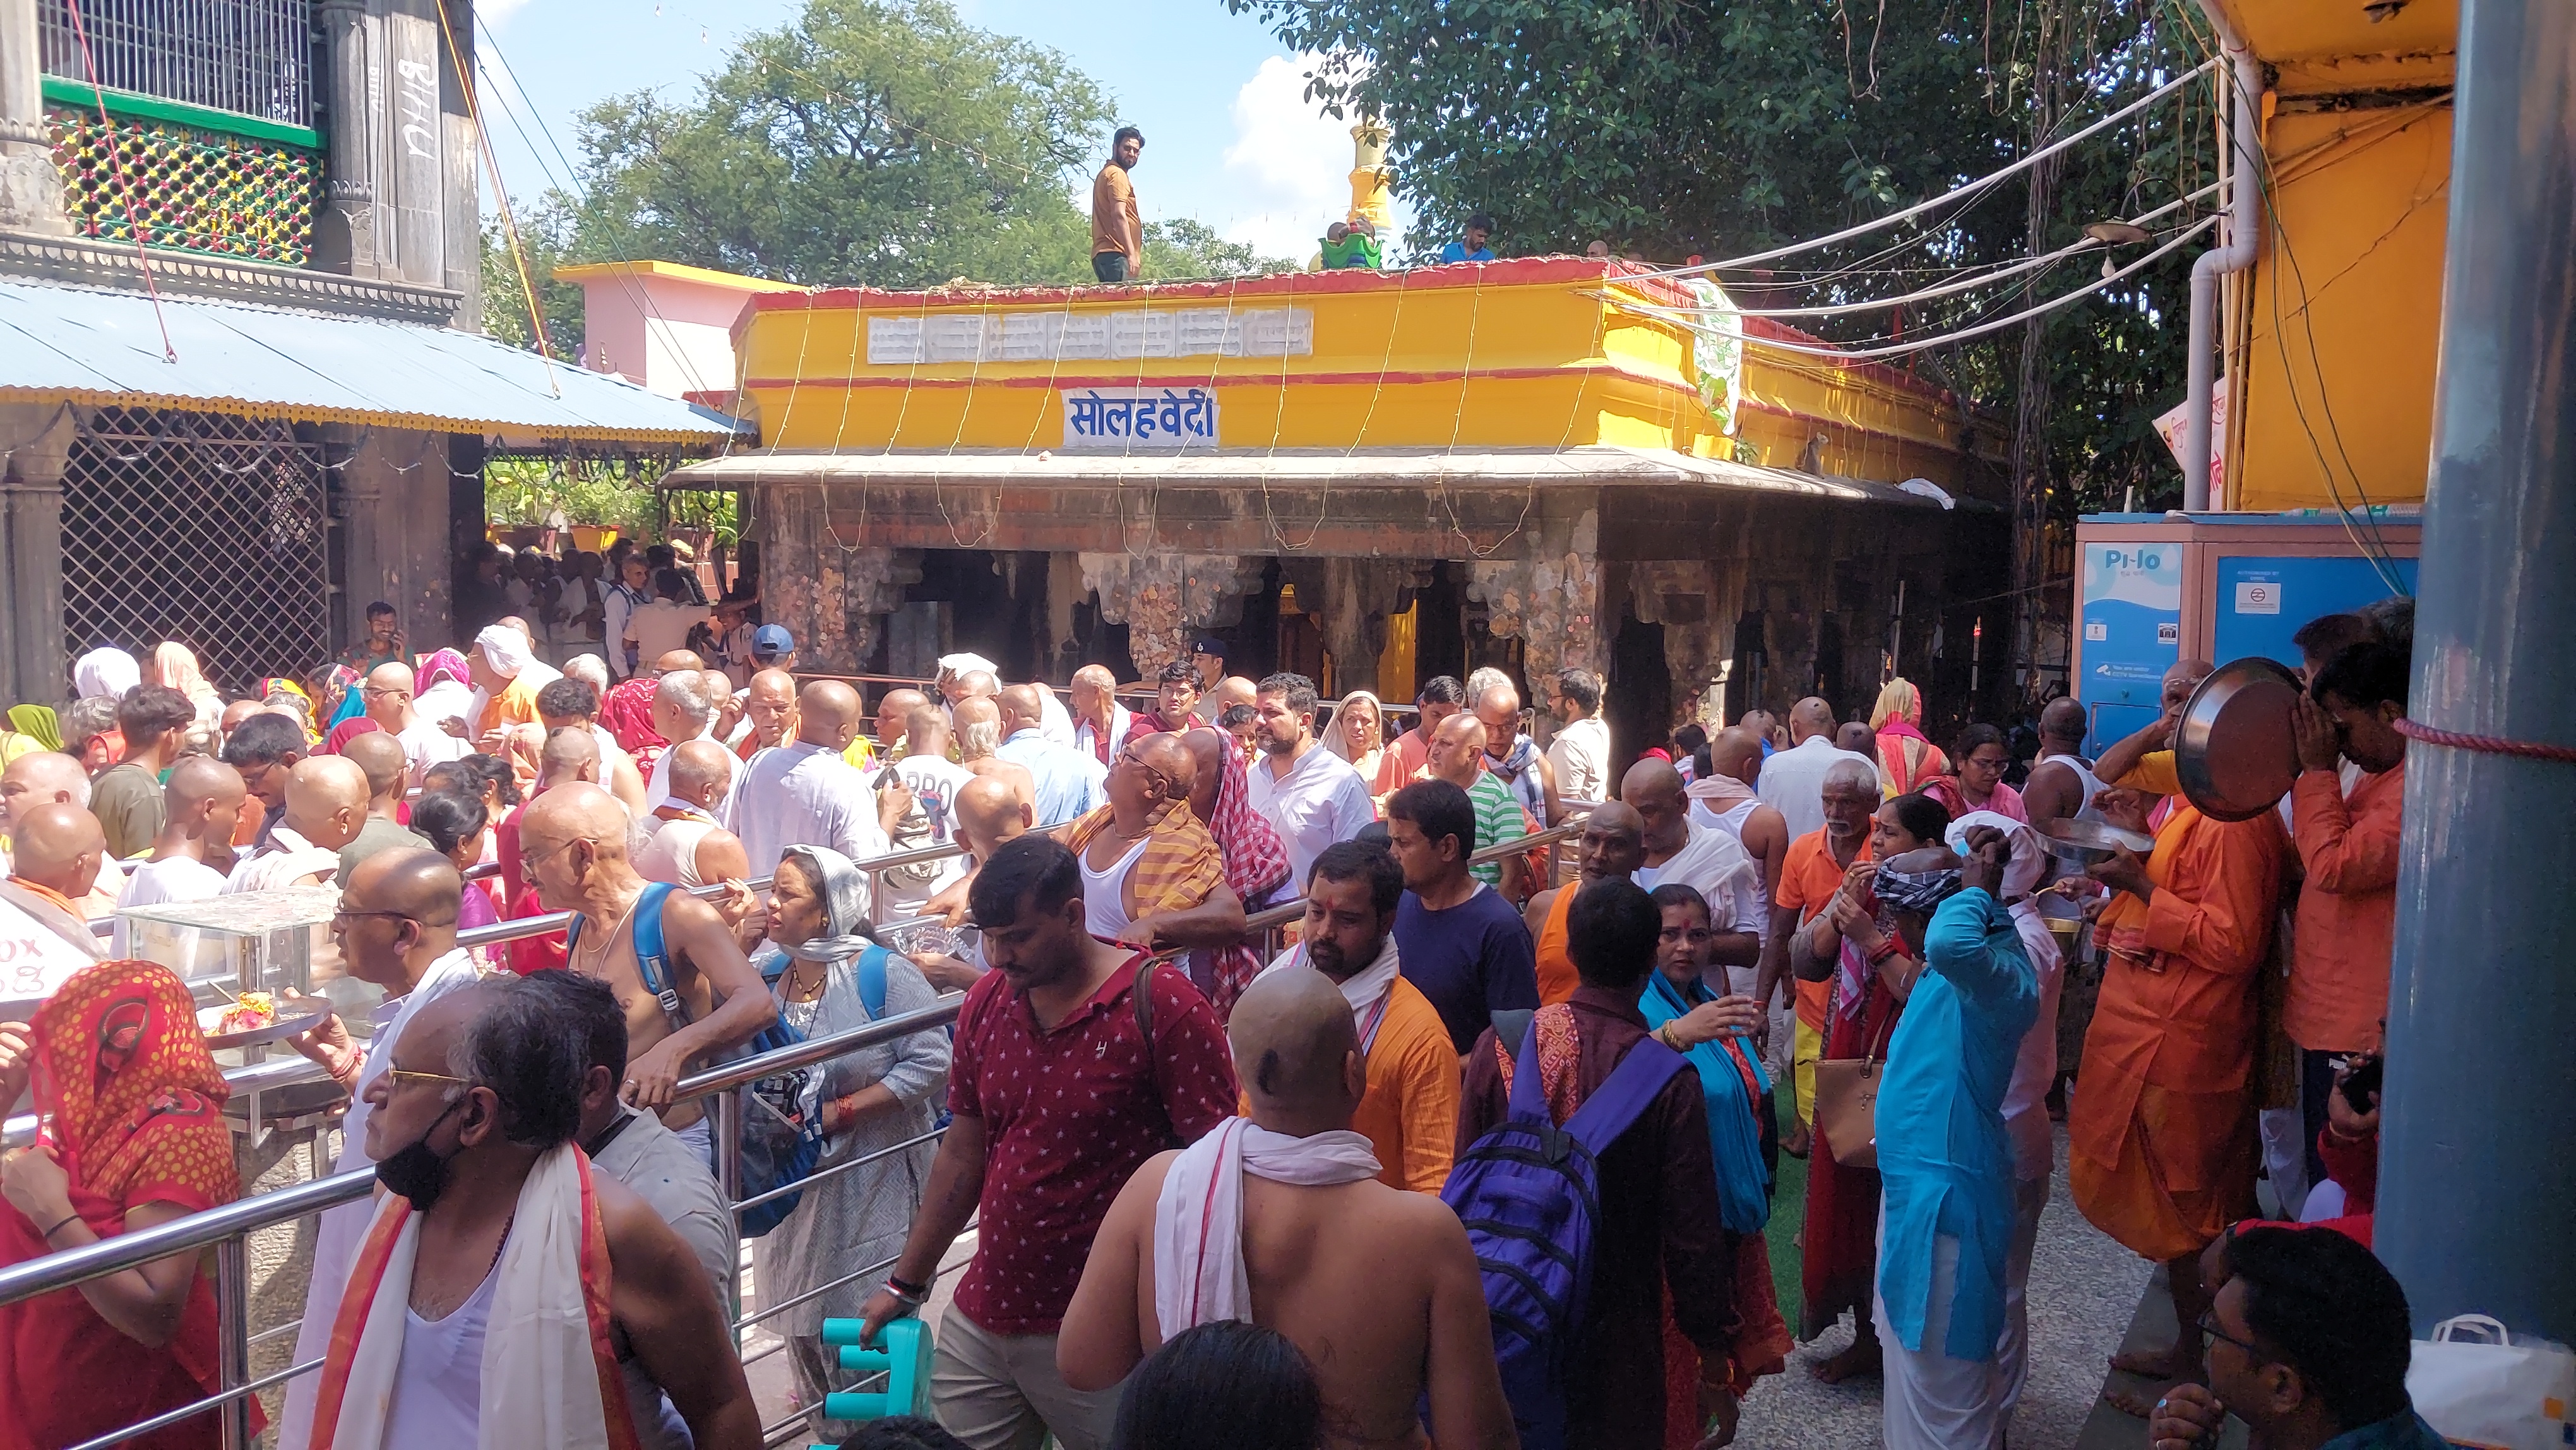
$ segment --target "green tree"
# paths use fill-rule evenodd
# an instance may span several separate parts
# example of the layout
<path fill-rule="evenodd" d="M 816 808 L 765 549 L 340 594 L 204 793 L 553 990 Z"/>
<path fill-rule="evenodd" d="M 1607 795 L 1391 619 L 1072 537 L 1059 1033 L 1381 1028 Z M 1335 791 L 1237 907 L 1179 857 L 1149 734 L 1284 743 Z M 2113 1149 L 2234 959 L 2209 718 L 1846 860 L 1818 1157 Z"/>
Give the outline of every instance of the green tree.
<path fill-rule="evenodd" d="M 1253 246 L 1226 241 L 1210 227 L 1196 219 L 1182 218 L 1166 222 L 1147 223 L 1144 229 L 1144 277 L 1152 281 L 1251 276 L 1297 269 L 1298 264 L 1290 259 L 1261 256 Z"/>

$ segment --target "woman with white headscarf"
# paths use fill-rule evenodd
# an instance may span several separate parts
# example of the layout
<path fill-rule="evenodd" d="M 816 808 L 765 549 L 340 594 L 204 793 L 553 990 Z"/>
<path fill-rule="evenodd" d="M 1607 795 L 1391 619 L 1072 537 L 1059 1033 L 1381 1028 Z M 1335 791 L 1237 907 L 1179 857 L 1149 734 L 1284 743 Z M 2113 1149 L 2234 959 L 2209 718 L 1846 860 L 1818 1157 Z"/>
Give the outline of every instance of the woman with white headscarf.
<path fill-rule="evenodd" d="M 74 677 L 79 699 L 103 698 L 116 701 L 141 682 L 141 667 L 130 653 L 118 648 L 102 647 L 85 653 L 75 664 Z"/>
<path fill-rule="evenodd" d="M 937 995 L 910 960 L 861 938 L 867 883 L 850 858 L 827 848 L 798 845 L 783 853 L 768 900 L 768 942 L 753 959 L 772 985 L 782 1020 L 812 1040 L 933 1006 Z M 901 1252 L 936 1154 L 935 1143 L 918 1143 L 869 1165 L 809 1184 L 789 1216 L 755 1243 L 756 1271 L 764 1303 L 789 1299 L 847 1274 L 851 1266 L 889 1260 Z M 933 1026 L 886 1043 L 853 1051 L 822 1064 L 825 1144 L 816 1173 L 930 1133 L 950 1066 L 951 1046 L 943 1029 Z M 822 1396 L 846 1379 L 820 1338 L 825 1317 L 858 1317 L 878 1285 L 865 1277 L 785 1311 L 769 1327 L 786 1338 L 801 1403 L 816 1437 L 837 1441 L 857 1426 L 822 1420 Z M 859 970 L 863 954 L 881 958 L 885 981 L 882 1011 L 872 1016 L 863 998 Z"/>
<path fill-rule="evenodd" d="M 195 654 L 186 645 L 166 640 L 156 647 L 143 671 L 145 681 L 176 690 L 190 699 L 197 712 L 196 725 L 201 728 L 214 727 L 219 723 L 225 704 L 220 694 L 207 679 Z"/>
<path fill-rule="evenodd" d="M 1386 743 L 1383 706 L 1376 695 L 1366 690 L 1353 690 L 1336 704 L 1320 741 L 1324 749 L 1352 764 L 1364 781 L 1375 781 Z"/>

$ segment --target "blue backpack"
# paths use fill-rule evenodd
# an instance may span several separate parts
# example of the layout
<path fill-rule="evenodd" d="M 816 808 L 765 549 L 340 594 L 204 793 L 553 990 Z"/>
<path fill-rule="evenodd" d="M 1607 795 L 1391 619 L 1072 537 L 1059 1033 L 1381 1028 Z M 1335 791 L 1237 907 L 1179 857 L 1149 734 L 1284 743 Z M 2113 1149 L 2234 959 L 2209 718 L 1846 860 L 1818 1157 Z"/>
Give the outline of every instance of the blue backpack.
<path fill-rule="evenodd" d="M 1464 1225 L 1480 1268 L 1501 1376 L 1524 1450 L 1558 1450 L 1566 1440 L 1565 1380 L 1591 1286 L 1594 1238 L 1600 1227 L 1597 1157 L 1628 1128 L 1688 1062 L 1650 1037 L 1639 1041 L 1561 1129 L 1555 1124 L 1543 1098 L 1534 1023 L 1525 1032 L 1516 1059 L 1507 1118 L 1491 1126 L 1456 1162 L 1441 1195 Z"/>
<path fill-rule="evenodd" d="M 741 1088 L 740 1188 L 748 1199 L 802 1182 L 815 1169 L 824 1145 L 821 1093 L 827 1064 L 816 1064 L 755 1081 Z M 640 977 L 677 1031 L 690 1021 L 686 1005 L 673 986 L 661 915 L 672 886 L 662 883 L 648 883 L 633 912 L 633 940 Z M 863 1004 L 872 1020 L 883 1016 L 886 987 L 886 952 L 872 945 L 862 956 L 856 971 Z M 736 1049 L 708 1064 L 736 1061 L 804 1043 L 806 1036 L 781 1018 Z M 792 1212 L 802 1198 L 800 1192 L 785 1194 L 739 1213 L 741 1235 L 753 1238 L 765 1235 Z M 778 972 L 764 977 L 773 992 L 788 966 L 782 954 Z M 567 931 L 567 951 L 578 937 L 579 918 Z"/>

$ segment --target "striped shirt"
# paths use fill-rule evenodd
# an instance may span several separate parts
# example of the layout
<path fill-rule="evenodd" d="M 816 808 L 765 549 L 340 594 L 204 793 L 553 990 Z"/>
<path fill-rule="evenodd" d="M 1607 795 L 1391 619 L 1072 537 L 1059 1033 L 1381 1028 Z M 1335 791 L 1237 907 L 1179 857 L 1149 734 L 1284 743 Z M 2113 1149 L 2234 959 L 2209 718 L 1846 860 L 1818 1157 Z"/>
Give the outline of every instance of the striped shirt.
<path fill-rule="evenodd" d="M 1475 784 L 1466 792 L 1476 812 L 1476 849 L 1480 851 L 1499 844 L 1519 839 L 1528 834 L 1524 812 L 1507 784 L 1495 774 L 1480 770 Z M 1499 888 L 1502 872 L 1501 861 L 1495 860 L 1473 865 L 1471 875 L 1478 880 Z"/>

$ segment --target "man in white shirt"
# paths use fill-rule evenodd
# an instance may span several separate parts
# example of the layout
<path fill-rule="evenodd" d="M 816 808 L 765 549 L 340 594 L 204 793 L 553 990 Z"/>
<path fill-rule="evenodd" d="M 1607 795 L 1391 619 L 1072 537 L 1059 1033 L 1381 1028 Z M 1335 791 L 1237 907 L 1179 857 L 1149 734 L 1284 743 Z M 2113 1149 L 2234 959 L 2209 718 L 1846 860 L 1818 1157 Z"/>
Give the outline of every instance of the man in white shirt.
<path fill-rule="evenodd" d="M 888 840 L 880 803 L 867 778 L 843 757 L 863 718 L 860 696 L 848 685 L 832 679 L 808 683 L 799 696 L 799 734 L 793 743 L 758 754 L 741 773 L 730 803 L 727 825 L 742 842 L 752 879 L 772 875 L 787 846 L 802 844 L 827 846 L 858 862 L 887 854 Z M 862 910 L 869 909 L 863 873 Z"/>
<path fill-rule="evenodd" d="M 706 675 L 690 669 L 665 674 L 656 684 L 651 710 L 654 729 L 673 745 L 700 740 L 713 741 L 718 709 Z M 647 811 L 656 811 L 671 800 L 672 749 L 666 749 L 657 758 L 646 784 Z"/>
<path fill-rule="evenodd" d="M 1260 681 L 1255 698 L 1255 738 L 1262 753 L 1247 772 L 1247 801 L 1275 830 L 1289 858 L 1292 881 L 1304 881 L 1316 857 L 1333 844 L 1351 838 L 1376 818 L 1368 784 L 1347 761 L 1322 748 L 1312 725 L 1319 698 L 1312 682 L 1301 674 L 1279 672 Z"/>
<path fill-rule="evenodd" d="M 232 857 L 231 843 L 247 792 L 239 772 L 209 757 L 188 756 L 176 763 L 164 788 L 164 823 L 150 857 L 132 866 L 115 903 L 119 909 L 207 900 L 221 894 Z M 114 950 L 119 957 L 130 956 L 128 924 L 121 915 L 114 924 Z"/>
<path fill-rule="evenodd" d="M 1115 675 L 1103 665 L 1085 666 L 1074 674 L 1071 685 L 1075 748 L 1091 755 L 1106 769 L 1123 743 L 1136 717 L 1115 699 Z"/>
<path fill-rule="evenodd" d="M 712 616 L 708 606 L 690 603 L 686 579 L 677 568 L 661 570 L 654 581 L 655 598 L 628 613 L 623 643 L 635 649 L 638 661 L 654 661 L 664 654 L 685 649 L 689 631 Z"/>
<path fill-rule="evenodd" d="M 1552 709 L 1561 723 L 1546 751 L 1553 770 L 1560 799 L 1598 802 L 1608 799 L 1609 730 L 1600 713 L 1603 691 L 1601 678 L 1589 670 L 1570 668 L 1560 672 L 1554 682 Z"/>
<path fill-rule="evenodd" d="M 1636 762 L 1621 779 L 1620 800 L 1637 812 L 1641 822 L 1642 859 L 1632 878 L 1639 887 L 1650 891 L 1664 884 L 1688 885 L 1708 904 L 1713 940 L 1709 963 L 1726 968 L 1753 968 L 1758 962 L 1765 928 L 1761 870 L 1731 832 L 1690 821 L 1684 784 L 1675 768 L 1663 761 L 1647 757 Z M 1722 978 L 1708 984 L 1723 995 L 1731 982 Z"/>
<path fill-rule="evenodd" d="M 388 1063 L 407 1025 L 427 1005 L 474 983 L 477 978 L 471 955 L 455 944 L 462 879 L 448 859 L 430 850 L 387 850 L 358 864 L 340 895 L 341 912 L 333 924 L 350 976 L 383 989 L 388 999 L 374 1011 L 375 1036 L 360 1049 L 335 1013 L 290 1042 L 321 1066 L 351 1094 L 335 1173 L 369 1169 L 365 1127 L 372 1107 L 364 1090 Z M 336 1308 L 375 1205 L 364 1199 L 324 1211 L 319 1221 L 295 1363 L 321 1358 L 330 1340 Z M 319 1375 L 307 1373 L 288 1381 L 286 1413 L 280 1427 L 280 1450 L 307 1450 Z"/>
<path fill-rule="evenodd" d="M 645 606 L 650 598 L 650 568 L 639 551 L 625 556 L 618 579 L 607 587 L 604 603 L 604 649 L 610 669 L 620 680 L 635 673 L 639 658 L 635 648 L 625 643 L 628 625 L 635 611 Z"/>
<path fill-rule="evenodd" d="M 360 684 L 365 714 L 402 746 L 407 760 L 408 785 L 418 789 L 427 771 L 434 765 L 462 758 L 473 750 L 472 742 L 447 732 L 438 721 L 420 714 L 414 707 L 415 673 L 408 665 L 391 661 L 372 670 Z"/>
<path fill-rule="evenodd" d="M 1017 684 L 1003 689 L 997 698 L 1003 738 L 994 755 L 1029 771 L 1036 789 L 1035 805 L 1042 824 L 1071 821 L 1102 804 L 1107 768 L 1092 756 L 1047 738 L 1043 728 L 1043 703 L 1053 695 L 1041 685 Z"/>
<path fill-rule="evenodd" d="M 887 769 L 910 794 L 910 805 L 890 828 L 890 850 L 899 853 L 957 844 L 957 803 L 961 790 L 977 776 L 947 759 L 950 731 L 944 715 L 925 701 L 912 709 L 907 718 L 902 759 Z M 880 874 L 885 896 L 879 913 L 888 920 L 916 915 L 927 900 L 966 873 L 966 860 L 959 856 L 890 869 Z"/>
<path fill-rule="evenodd" d="M 1825 774 L 1839 761 L 1853 761 L 1867 767 L 1876 779 L 1877 762 L 1868 756 L 1836 748 L 1832 740 L 1837 724 L 1830 704 L 1817 696 L 1800 700 L 1788 714 L 1792 748 L 1774 752 L 1761 766 L 1758 790 L 1759 800 L 1782 813 L 1792 842 L 1824 826 L 1822 791 Z"/>

